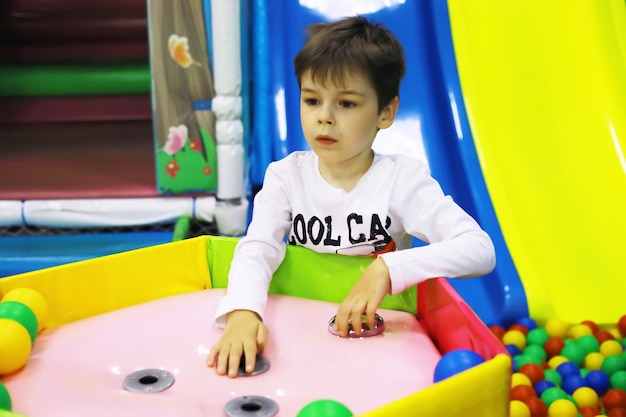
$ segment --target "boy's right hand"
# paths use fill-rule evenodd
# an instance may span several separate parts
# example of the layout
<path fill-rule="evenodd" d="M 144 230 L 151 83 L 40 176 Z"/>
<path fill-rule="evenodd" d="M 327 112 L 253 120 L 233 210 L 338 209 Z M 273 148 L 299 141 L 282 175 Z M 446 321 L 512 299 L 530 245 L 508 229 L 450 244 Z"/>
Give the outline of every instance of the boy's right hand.
<path fill-rule="evenodd" d="M 269 331 L 256 313 L 246 310 L 235 310 L 227 315 L 226 326 L 222 335 L 219 340 L 212 348 L 207 359 L 207 365 L 210 367 L 216 367 L 216 372 L 220 375 L 227 375 L 232 378 L 236 377 L 242 356 L 245 356 L 245 371 L 250 373 L 254 370 L 256 354 L 262 351 L 268 339 Z"/>

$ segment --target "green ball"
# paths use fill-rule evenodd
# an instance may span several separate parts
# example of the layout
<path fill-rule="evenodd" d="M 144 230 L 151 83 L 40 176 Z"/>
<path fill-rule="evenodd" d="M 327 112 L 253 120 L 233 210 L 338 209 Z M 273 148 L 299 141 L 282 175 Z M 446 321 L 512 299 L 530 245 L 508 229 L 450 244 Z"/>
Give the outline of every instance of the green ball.
<path fill-rule="evenodd" d="M 611 375 L 610 378 L 611 387 L 617 389 L 619 389 L 623 391 L 626 391 L 626 371 L 624 370 L 618 370 Z"/>
<path fill-rule="evenodd" d="M 516 369 L 517 372 L 523 366 L 529 363 L 532 363 L 537 365 L 542 366 L 542 361 L 539 359 L 531 355 L 524 353 L 522 353 L 522 354 L 514 356 L 514 360 Z"/>
<path fill-rule="evenodd" d="M 612 355 L 606 357 L 603 361 L 600 369 L 610 377 L 616 372 L 622 370 L 626 370 L 626 358 L 620 355 Z"/>
<path fill-rule="evenodd" d="M 598 341 L 594 336 L 590 335 L 585 335 L 580 337 L 577 341 L 579 345 L 580 346 L 581 346 L 586 353 L 599 352 L 599 347 L 600 345 Z"/>
<path fill-rule="evenodd" d="M 571 342 L 565 345 L 561 351 L 561 355 L 565 357 L 578 366 L 581 367 L 583 366 L 586 353 L 584 349 L 577 343 Z"/>
<path fill-rule="evenodd" d="M 548 408 L 554 402 L 559 399 L 564 399 L 569 400 L 568 395 L 565 391 L 560 388 L 556 387 L 550 387 L 543 392 L 540 398 L 546 405 Z"/>
<path fill-rule="evenodd" d="M 322 399 L 311 402 L 301 409 L 297 415 L 297 417 L 352 417 L 353 413 L 344 405 L 334 400 L 326 399 Z"/>
<path fill-rule="evenodd" d="M 542 327 L 543 328 L 536 328 L 529 331 L 526 338 L 529 345 L 534 345 L 543 346 L 546 341 L 548 340 L 549 336 L 547 333 L 546 329 Z"/>
<path fill-rule="evenodd" d="M 0 410 L 4 410 L 11 411 L 12 409 L 12 403 L 10 395 L 8 391 L 2 382 L 0 382 Z"/>
<path fill-rule="evenodd" d="M 547 360 L 547 355 L 545 351 L 542 346 L 536 345 L 529 345 L 524 349 L 523 354 L 531 357 L 537 359 L 535 360 L 543 361 Z"/>
<path fill-rule="evenodd" d="M 0 303 L 0 318 L 9 319 L 16 321 L 22 325 L 28 332 L 31 339 L 31 343 L 33 343 L 37 335 L 38 329 L 38 322 L 35 314 L 29 307 L 22 303 L 17 301 L 5 301 Z"/>
<path fill-rule="evenodd" d="M 549 381 L 553 383 L 557 386 L 561 386 L 563 382 L 562 375 L 555 370 L 551 369 L 545 369 L 544 372 L 544 379 Z"/>

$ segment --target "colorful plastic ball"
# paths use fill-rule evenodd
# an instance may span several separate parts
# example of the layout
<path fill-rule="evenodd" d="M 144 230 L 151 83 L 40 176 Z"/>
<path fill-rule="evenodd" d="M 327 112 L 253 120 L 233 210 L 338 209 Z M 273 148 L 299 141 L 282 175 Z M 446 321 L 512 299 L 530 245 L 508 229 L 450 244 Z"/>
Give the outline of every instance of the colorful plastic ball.
<path fill-rule="evenodd" d="M 510 344 L 504 346 L 505 348 L 512 357 L 520 355 L 522 352 L 516 345 Z"/>
<path fill-rule="evenodd" d="M 601 344 L 606 341 L 609 340 L 615 340 L 615 338 L 609 331 L 605 330 L 599 330 L 593 333 L 594 336 L 598 341 Z"/>
<path fill-rule="evenodd" d="M 504 345 L 513 344 L 517 346 L 522 352 L 526 346 L 526 336 L 521 331 L 517 330 L 508 330 L 502 337 L 502 342 Z"/>
<path fill-rule="evenodd" d="M 10 395 L 4 384 L 0 381 L 0 410 L 6 410 L 11 411 L 12 409 L 12 403 Z"/>
<path fill-rule="evenodd" d="M 606 413 L 606 416 L 609 417 L 626 417 L 626 408 L 620 407 L 615 407 L 617 408 L 613 408 Z"/>
<path fill-rule="evenodd" d="M 517 372 L 516 372 L 512 374 L 511 379 L 511 387 L 514 387 L 519 385 L 523 385 L 532 386 L 532 382 L 531 382 L 529 377 L 524 374 Z"/>
<path fill-rule="evenodd" d="M 548 364 L 550 368 L 556 370 L 556 369 L 559 365 L 563 363 L 568 362 L 568 359 L 563 356 L 559 355 L 558 355 L 554 357 L 553 357 L 548 360 Z"/>
<path fill-rule="evenodd" d="M 337 401 L 329 399 L 321 399 L 309 403 L 306 405 L 298 412 L 297 417 L 350 417 L 354 414 L 344 405 Z"/>
<path fill-rule="evenodd" d="M 599 352 L 600 343 L 598 341 L 594 336 L 590 335 L 587 335 L 583 336 L 577 340 L 578 343 L 583 349 L 588 354 L 592 352 Z"/>
<path fill-rule="evenodd" d="M 605 358 L 600 352 L 591 352 L 586 355 L 584 362 L 584 367 L 589 370 L 599 370 L 602 368 L 602 364 Z"/>
<path fill-rule="evenodd" d="M 603 397 L 602 395 L 602 403 L 606 412 L 614 408 L 619 407 L 626 408 L 626 394 L 623 390 L 617 389 L 609 389 Z"/>
<path fill-rule="evenodd" d="M 548 380 L 544 380 L 537 382 L 533 387 L 535 392 L 537 396 L 541 396 L 546 389 L 551 388 L 556 386 L 557 385 L 553 382 Z"/>
<path fill-rule="evenodd" d="M 626 371 L 624 370 L 618 370 L 611 375 L 610 378 L 611 387 L 614 388 L 620 389 L 626 391 Z"/>
<path fill-rule="evenodd" d="M 602 363 L 601 370 L 605 373 L 610 377 L 612 375 L 616 372 L 622 370 L 626 370 L 626 358 L 620 355 L 620 356 L 613 355 L 605 357 Z"/>
<path fill-rule="evenodd" d="M 545 327 L 547 332 L 549 336 L 558 337 L 563 339 L 567 336 L 570 326 L 569 324 L 558 318 L 552 318 L 547 320 Z"/>
<path fill-rule="evenodd" d="M 517 330 L 521 332 L 526 337 L 529 332 L 529 329 L 525 326 L 521 324 L 516 323 L 509 326 L 508 331 L 515 330 Z"/>
<path fill-rule="evenodd" d="M 36 316 L 38 324 L 38 331 L 41 331 L 45 327 L 48 316 L 48 304 L 44 297 L 37 291 L 33 289 L 24 287 L 16 288 L 9 291 L 2 297 L 2 302 L 11 301 L 21 302 L 30 308 Z"/>
<path fill-rule="evenodd" d="M 568 394 L 559 387 L 552 387 L 554 388 L 549 388 L 544 391 L 540 397 L 543 402 L 549 407 L 555 401 L 561 399 L 568 399 Z"/>
<path fill-rule="evenodd" d="M 562 385 L 563 379 L 561 375 L 555 370 L 551 369 L 545 369 L 544 372 L 544 377 L 546 381 L 549 381 L 553 383 L 557 386 L 558 386 Z"/>
<path fill-rule="evenodd" d="M 578 389 L 585 386 L 586 383 L 584 378 L 579 375 L 571 375 L 565 378 L 561 387 L 564 391 L 571 395 Z"/>
<path fill-rule="evenodd" d="M 568 359 L 572 362 L 581 367 L 584 363 L 584 360 L 587 353 L 579 344 L 575 342 L 569 343 L 566 342 L 566 346 L 562 349 L 560 354 Z"/>
<path fill-rule="evenodd" d="M 520 324 L 524 326 L 531 331 L 537 328 L 537 324 L 535 320 L 527 316 L 526 316 L 518 318 L 515 322 L 515 324 Z"/>
<path fill-rule="evenodd" d="M 10 319 L 0 319 L 0 375 L 5 375 L 13 372 L 19 369 L 25 365 L 29 357 L 32 348 L 32 344 L 29 333 L 22 325 L 15 321 Z"/>
<path fill-rule="evenodd" d="M 581 407 L 587 406 L 590 407 L 598 407 L 599 403 L 599 397 L 595 391 L 588 387 L 584 386 L 577 389 L 572 395 L 578 406 Z"/>
<path fill-rule="evenodd" d="M 497 339 L 501 341 L 503 336 L 506 332 L 506 329 L 501 325 L 497 324 L 493 324 L 488 327 L 489 329 L 494 335 Z"/>
<path fill-rule="evenodd" d="M 624 351 L 621 344 L 615 340 L 608 340 L 600 344 L 599 351 L 605 356 L 617 355 L 621 355 Z"/>
<path fill-rule="evenodd" d="M 525 355 L 533 357 L 541 361 L 543 361 L 547 360 L 547 355 L 545 351 L 541 346 L 537 345 L 527 345 L 523 352 Z"/>
<path fill-rule="evenodd" d="M 546 353 L 548 359 L 552 358 L 560 354 L 561 350 L 565 347 L 565 342 L 561 338 L 555 337 L 550 337 L 544 342 L 543 347 Z"/>
<path fill-rule="evenodd" d="M 580 417 L 595 417 L 602 414 L 599 408 L 595 407 L 584 406 L 579 408 L 578 410 Z"/>
<path fill-rule="evenodd" d="M 567 379 L 569 376 L 576 375 L 580 375 L 580 369 L 575 363 L 571 362 L 565 362 L 561 364 L 555 370 L 562 376 L 563 380 Z"/>
<path fill-rule="evenodd" d="M 531 415 L 531 417 L 548 417 L 548 409 L 544 402 L 540 398 L 536 397 L 533 397 L 526 400 L 525 403 L 528 407 Z"/>
<path fill-rule="evenodd" d="M 531 417 L 530 411 L 528 407 L 524 402 L 517 400 L 513 400 L 509 402 L 509 417 Z"/>
<path fill-rule="evenodd" d="M 537 395 L 535 391 L 532 387 L 525 385 L 520 385 L 511 388 L 510 393 L 510 400 L 517 400 L 525 402 L 529 398 L 536 397 Z"/>
<path fill-rule="evenodd" d="M 551 417 L 578 417 L 578 410 L 575 404 L 570 401 L 566 399 L 556 399 L 548 408 L 548 415 Z"/>
<path fill-rule="evenodd" d="M 542 326 L 541 328 L 537 328 L 530 330 L 527 336 L 527 344 L 531 344 L 536 345 L 543 346 L 546 341 L 548 340 L 549 336 L 546 331 Z"/>
<path fill-rule="evenodd" d="M 585 381 L 587 386 L 593 389 L 599 396 L 603 396 L 607 392 L 610 387 L 610 381 L 609 377 L 604 372 L 600 371 L 590 371 L 585 377 Z"/>
<path fill-rule="evenodd" d="M 622 315 L 624 316 L 621 316 L 617 323 L 617 327 L 620 332 L 622 336 L 622 337 L 626 337 L 626 315 Z"/>
<path fill-rule="evenodd" d="M 577 340 L 581 337 L 587 335 L 592 335 L 593 333 L 592 329 L 590 327 L 583 324 L 578 324 L 571 327 L 568 333 L 568 336 L 575 340 Z"/>
<path fill-rule="evenodd" d="M 592 330 L 592 334 L 599 330 L 599 326 L 593 321 L 589 320 L 585 320 L 580 323 L 586 325 Z"/>
<path fill-rule="evenodd" d="M 520 367 L 519 372 L 524 374 L 528 376 L 531 381 L 533 385 L 544 379 L 544 369 L 538 365 L 533 363 L 528 363 Z"/>
<path fill-rule="evenodd" d="M 36 316 L 30 308 L 21 302 L 13 301 L 6 301 L 4 302 L 0 302 L 0 318 L 11 319 L 16 321 L 22 325 L 28 332 L 33 343 L 35 339 L 38 331 L 38 324 Z"/>
<path fill-rule="evenodd" d="M 444 354 L 438 362 L 435 368 L 434 375 L 434 381 L 435 383 L 466 370 L 478 365 L 484 362 L 484 358 L 477 353 L 473 351 L 465 349 L 456 349 Z"/>
<path fill-rule="evenodd" d="M 621 334 L 617 328 L 611 328 L 607 330 L 612 334 L 616 341 L 620 342 L 622 338 Z"/>

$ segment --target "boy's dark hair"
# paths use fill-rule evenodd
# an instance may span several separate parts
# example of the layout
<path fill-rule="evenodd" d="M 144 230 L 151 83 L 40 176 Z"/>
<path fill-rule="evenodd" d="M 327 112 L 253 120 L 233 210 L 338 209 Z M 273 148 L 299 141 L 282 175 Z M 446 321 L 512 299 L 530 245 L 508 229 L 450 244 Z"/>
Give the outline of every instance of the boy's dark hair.
<path fill-rule="evenodd" d="M 368 78 L 377 93 L 379 113 L 395 96 L 399 96 L 400 82 L 405 73 L 405 58 L 403 49 L 400 43 L 390 31 L 379 24 L 374 24 L 364 17 L 356 16 L 329 23 L 318 23 L 309 26 L 307 32 L 308 37 L 307 41 L 294 60 L 295 73 L 299 84 L 305 71 L 310 70 L 312 79 L 323 83 L 328 77 L 337 85 L 343 85 L 343 77 L 350 71 L 360 72 Z"/>

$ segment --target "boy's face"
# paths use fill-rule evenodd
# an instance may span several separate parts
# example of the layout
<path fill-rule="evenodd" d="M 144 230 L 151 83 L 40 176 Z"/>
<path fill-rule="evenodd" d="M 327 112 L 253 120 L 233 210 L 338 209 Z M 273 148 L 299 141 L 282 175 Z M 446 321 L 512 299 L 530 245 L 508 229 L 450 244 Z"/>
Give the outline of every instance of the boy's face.
<path fill-rule="evenodd" d="M 300 114 L 303 133 L 308 144 L 324 164 L 343 166 L 354 164 L 366 164 L 366 169 L 371 162 L 371 147 L 378 130 L 389 127 L 393 122 L 398 106 L 397 97 L 379 113 L 377 95 L 368 79 L 360 73 L 346 73 L 343 78 L 343 85 L 335 85 L 330 77 L 325 78 L 324 83 L 312 79 L 310 71 L 305 71 L 300 82 L 301 88 Z"/>

